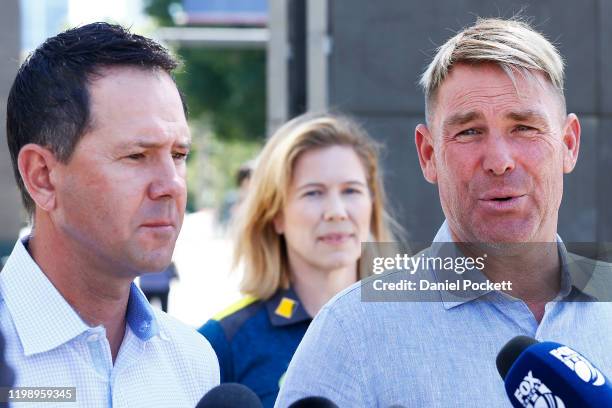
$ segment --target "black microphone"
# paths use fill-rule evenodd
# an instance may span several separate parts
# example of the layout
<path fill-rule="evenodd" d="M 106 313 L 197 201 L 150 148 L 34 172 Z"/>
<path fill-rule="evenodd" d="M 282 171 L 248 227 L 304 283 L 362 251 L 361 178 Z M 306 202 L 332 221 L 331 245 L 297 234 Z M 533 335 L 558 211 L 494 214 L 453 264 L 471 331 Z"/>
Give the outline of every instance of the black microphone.
<path fill-rule="evenodd" d="M 327 398 L 316 396 L 312 396 L 310 397 L 306 397 L 296 401 L 291 404 L 288 408 L 338 408 L 338 406 Z"/>
<path fill-rule="evenodd" d="M 574 407 L 586 408 L 591 407 L 612 407 L 612 386 L 607 378 L 597 368 L 578 352 L 564 345 L 553 342 L 540 342 L 527 336 L 517 336 L 508 342 L 499 353 L 496 360 L 498 371 L 504 380 L 506 392 L 513 406 L 518 408 L 529 407 L 569 408 Z"/>
<path fill-rule="evenodd" d="M 247 387 L 241 384 L 235 383 L 224 383 L 213 388 L 206 393 L 197 404 L 195 408 L 263 408 L 261 401 L 255 393 Z"/>

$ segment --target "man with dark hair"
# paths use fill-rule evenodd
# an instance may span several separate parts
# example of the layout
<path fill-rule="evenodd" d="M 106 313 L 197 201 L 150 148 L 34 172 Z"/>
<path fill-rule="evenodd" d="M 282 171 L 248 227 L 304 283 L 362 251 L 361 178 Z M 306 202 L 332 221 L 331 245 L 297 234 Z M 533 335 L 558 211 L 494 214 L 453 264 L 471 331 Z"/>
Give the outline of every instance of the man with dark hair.
<path fill-rule="evenodd" d="M 16 387 L 75 387 L 72 392 L 81 406 L 192 406 L 219 381 L 218 363 L 210 346 L 203 337 L 160 311 L 154 311 L 133 281 L 139 274 L 162 271 L 169 265 L 186 204 L 185 161 L 191 143 L 184 105 L 170 73 L 178 64 L 161 45 L 114 25 L 95 23 L 67 31 L 47 40 L 21 65 L 11 90 L 7 107 L 7 135 L 14 171 L 26 207 L 34 222 L 31 236 L 18 241 L 0 276 L 0 327 L 6 338 L 6 357 L 17 373 Z"/>

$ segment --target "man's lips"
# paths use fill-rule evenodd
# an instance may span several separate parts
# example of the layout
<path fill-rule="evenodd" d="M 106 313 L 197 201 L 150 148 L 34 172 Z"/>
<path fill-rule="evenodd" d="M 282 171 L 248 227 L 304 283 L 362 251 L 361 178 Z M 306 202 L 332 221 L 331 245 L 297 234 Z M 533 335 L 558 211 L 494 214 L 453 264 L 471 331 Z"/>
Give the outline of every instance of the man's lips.
<path fill-rule="evenodd" d="M 493 193 L 488 193 L 479 198 L 479 205 L 489 211 L 498 212 L 505 212 L 517 210 L 521 207 L 526 200 L 527 195 L 513 192 L 497 192 Z"/>
<path fill-rule="evenodd" d="M 162 231 L 163 230 L 173 230 L 175 227 L 175 223 L 169 220 L 158 220 L 154 221 L 149 221 L 142 224 L 141 223 L 141 227 L 151 229 Z"/>
<path fill-rule="evenodd" d="M 524 196 L 526 194 L 520 191 L 507 189 L 501 189 L 497 190 L 491 190 L 484 193 L 480 195 L 479 200 L 489 201 L 490 200 L 503 201 Z"/>

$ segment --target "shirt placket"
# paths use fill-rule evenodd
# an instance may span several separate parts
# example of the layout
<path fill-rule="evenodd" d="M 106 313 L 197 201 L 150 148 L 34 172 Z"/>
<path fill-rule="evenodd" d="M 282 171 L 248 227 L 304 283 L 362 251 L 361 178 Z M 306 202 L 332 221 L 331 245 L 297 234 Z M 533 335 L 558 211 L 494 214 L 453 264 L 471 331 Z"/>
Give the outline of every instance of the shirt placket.
<path fill-rule="evenodd" d="M 112 406 L 112 392 L 110 378 L 112 370 L 112 358 L 109 344 L 107 339 L 105 330 L 103 326 L 99 326 L 88 330 L 85 340 L 88 351 L 95 370 L 98 375 L 103 378 L 106 384 L 106 391 L 109 408 Z"/>

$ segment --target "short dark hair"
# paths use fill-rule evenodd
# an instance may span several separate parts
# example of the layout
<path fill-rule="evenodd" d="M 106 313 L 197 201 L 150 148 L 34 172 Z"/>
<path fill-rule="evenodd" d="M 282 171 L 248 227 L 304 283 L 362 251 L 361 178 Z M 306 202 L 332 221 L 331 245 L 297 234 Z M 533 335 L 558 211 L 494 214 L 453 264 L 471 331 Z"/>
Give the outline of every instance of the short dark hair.
<path fill-rule="evenodd" d="M 58 160 L 65 163 L 69 161 L 77 144 L 90 125 L 90 97 L 87 85 L 97 75 L 101 74 L 104 68 L 121 66 L 142 68 L 148 70 L 162 70 L 171 75 L 180 63 L 163 46 L 148 38 L 131 33 L 123 27 L 102 22 L 97 22 L 68 30 L 48 39 L 29 56 L 19 69 L 10 91 L 7 104 L 7 139 L 14 172 L 26 209 L 30 215 L 34 213 L 35 205 L 25 187 L 18 168 L 17 160 L 20 149 L 28 143 L 34 143 L 50 149 Z M 181 93 L 184 112 L 187 117 L 187 106 Z"/>
<path fill-rule="evenodd" d="M 241 165 L 236 174 L 235 180 L 238 187 L 242 185 L 243 181 L 248 180 L 251 178 L 253 170 L 253 162 L 251 161 L 247 161 Z"/>

